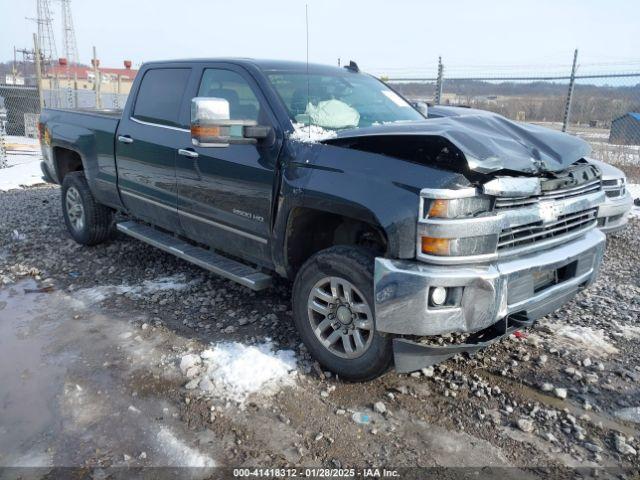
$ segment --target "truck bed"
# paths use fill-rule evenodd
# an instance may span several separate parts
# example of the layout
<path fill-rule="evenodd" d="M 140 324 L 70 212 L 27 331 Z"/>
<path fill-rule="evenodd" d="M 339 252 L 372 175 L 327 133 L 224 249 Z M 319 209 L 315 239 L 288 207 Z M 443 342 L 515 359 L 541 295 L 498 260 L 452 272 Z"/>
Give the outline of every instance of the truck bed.
<path fill-rule="evenodd" d="M 45 108 L 41 114 L 40 121 L 45 124 L 49 132 L 55 132 L 58 142 L 76 152 L 81 158 L 85 174 L 95 196 L 104 204 L 116 207 L 120 207 L 120 201 L 117 189 L 117 171 L 115 161 L 115 137 L 121 117 L 122 111 L 109 109 L 79 109 L 69 110 L 65 109 Z M 45 164 L 50 172 L 57 172 L 57 168 L 53 161 L 53 157 L 45 150 L 43 151 Z"/>

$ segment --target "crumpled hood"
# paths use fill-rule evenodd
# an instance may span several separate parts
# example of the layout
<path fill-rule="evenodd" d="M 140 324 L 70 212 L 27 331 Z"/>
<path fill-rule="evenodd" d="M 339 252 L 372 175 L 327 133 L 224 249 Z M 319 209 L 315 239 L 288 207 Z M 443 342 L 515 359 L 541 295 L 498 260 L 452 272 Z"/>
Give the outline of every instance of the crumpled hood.
<path fill-rule="evenodd" d="M 323 142 L 329 144 L 350 138 L 370 136 L 395 136 L 412 135 L 435 136 L 444 138 L 461 150 L 467 160 L 469 169 L 482 173 L 487 173 L 505 169 L 529 173 L 561 170 L 580 159 L 589 155 L 591 149 L 588 143 L 574 136 L 535 125 L 515 122 L 499 115 L 488 112 L 487 113 L 453 116 L 429 119 L 417 122 L 400 122 L 363 128 L 345 130 L 338 132 L 337 137 Z"/>

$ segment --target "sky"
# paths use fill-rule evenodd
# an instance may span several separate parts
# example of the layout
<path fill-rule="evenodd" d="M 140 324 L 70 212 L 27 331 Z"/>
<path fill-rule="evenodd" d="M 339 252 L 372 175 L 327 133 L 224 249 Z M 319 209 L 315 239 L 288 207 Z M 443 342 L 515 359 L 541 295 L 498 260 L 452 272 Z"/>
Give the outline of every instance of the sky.
<path fill-rule="evenodd" d="M 640 2 L 635 0 L 486 0 L 482 1 L 460 0 L 299 0 L 226 0 L 72 0 L 72 11 L 81 63 L 89 63 L 94 44 L 103 67 L 119 67 L 126 58 L 138 66 L 141 62 L 160 59 L 227 56 L 306 60 L 305 3 L 309 12 L 309 57 L 311 62 L 333 64 L 354 59 L 364 71 L 393 77 L 416 74 L 433 75 L 440 55 L 449 73 L 473 74 L 487 71 L 514 72 L 539 71 L 564 73 L 571 62 L 574 48 L 579 48 L 579 63 L 586 69 L 606 69 L 623 64 L 626 70 L 640 70 Z M 24 17 L 36 17 L 36 0 L 0 0 L 0 61 L 12 60 L 14 47 L 32 47 L 32 34 L 36 29 L 36 23 Z M 51 0 L 58 57 L 63 51 L 59 1 Z"/>

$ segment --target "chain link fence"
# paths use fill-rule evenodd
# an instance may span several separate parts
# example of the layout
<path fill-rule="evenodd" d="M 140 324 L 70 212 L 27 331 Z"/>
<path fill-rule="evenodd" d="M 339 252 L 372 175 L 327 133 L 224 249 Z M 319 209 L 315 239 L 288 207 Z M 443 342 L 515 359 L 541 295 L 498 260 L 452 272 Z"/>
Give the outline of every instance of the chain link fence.
<path fill-rule="evenodd" d="M 593 151 L 592 156 L 619 167 L 636 180 L 640 180 L 640 71 L 578 71 L 573 77 L 568 66 L 565 76 L 558 72 L 537 72 L 523 75 L 499 73 L 469 72 L 462 68 L 442 69 L 433 76 L 380 76 L 405 96 L 414 101 L 424 101 L 431 105 L 437 104 L 473 108 L 495 112 L 513 120 L 533 123 L 577 135 L 591 144 Z"/>
<path fill-rule="evenodd" d="M 571 65 L 539 68 L 532 72 L 532 67 L 450 67 L 434 62 L 433 68 L 385 72 L 381 70 L 374 72 L 409 99 L 434 104 L 460 106 L 492 111 L 514 120 L 529 122 L 575 134 L 589 142 L 593 149 L 593 156 L 620 167 L 631 176 L 640 179 L 640 70 L 625 70 L 612 66 L 578 66 L 575 75 Z M 0 84 L 0 147 L 0 166 L 7 164 L 7 137 L 37 138 L 37 120 L 42 104 L 46 107 L 80 109 L 92 108 L 121 109 L 125 103 L 132 78 L 122 85 L 119 78 L 103 78 L 97 90 L 91 79 L 49 77 L 42 80 L 41 95 L 36 86 Z"/>
<path fill-rule="evenodd" d="M 9 166 L 12 155 L 20 155 L 37 154 L 38 121 L 41 108 L 85 109 L 103 109 L 118 110 L 122 109 L 127 99 L 127 93 L 118 93 L 118 90 L 129 90 L 130 82 L 123 86 L 114 81 L 101 83 L 100 91 L 96 92 L 94 83 L 86 80 L 60 79 L 43 79 L 43 88 L 39 91 L 38 86 L 15 84 L 17 82 L 0 83 L 0 169 Z"/>

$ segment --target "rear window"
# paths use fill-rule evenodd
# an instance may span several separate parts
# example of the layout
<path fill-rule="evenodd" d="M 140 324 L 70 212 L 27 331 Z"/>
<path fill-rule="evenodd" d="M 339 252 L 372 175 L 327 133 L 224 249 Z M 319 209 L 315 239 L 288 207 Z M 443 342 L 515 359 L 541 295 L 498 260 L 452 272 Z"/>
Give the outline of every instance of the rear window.
<path fill-rule="evenodd" d="M 139 120 L 171 126 L 179 126 L 179 116 L 182 98 L 185 91 L 190 73 L 190 69 L 183 69 L 173 68 L 171 69 L 156 69 L 148 70 L 143 77 L 134 108 L 133 117 Z"/>

